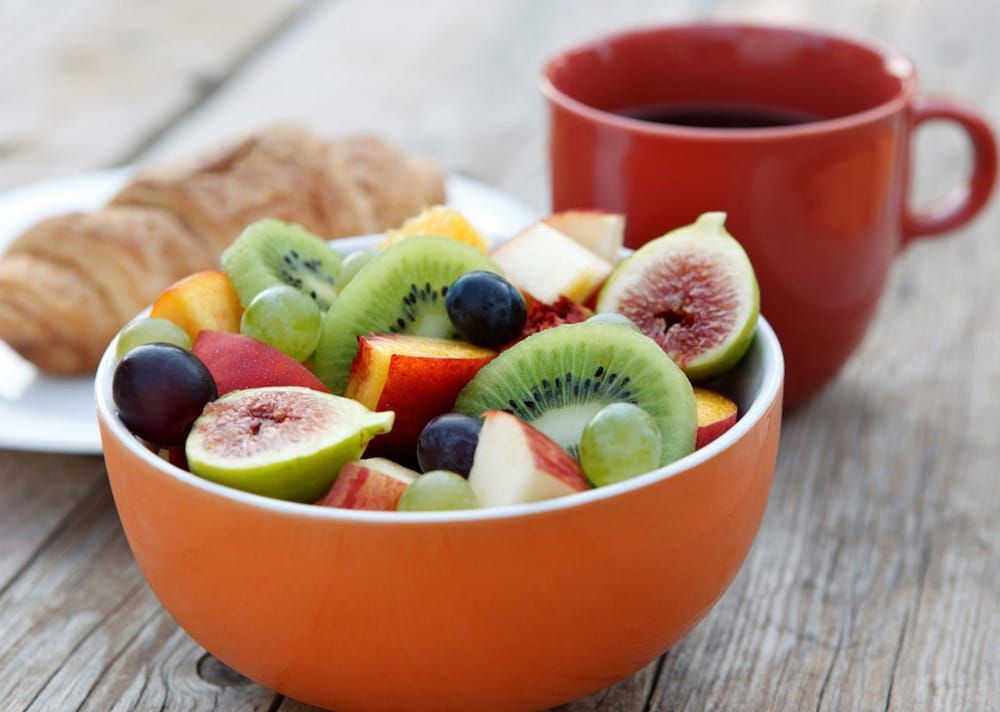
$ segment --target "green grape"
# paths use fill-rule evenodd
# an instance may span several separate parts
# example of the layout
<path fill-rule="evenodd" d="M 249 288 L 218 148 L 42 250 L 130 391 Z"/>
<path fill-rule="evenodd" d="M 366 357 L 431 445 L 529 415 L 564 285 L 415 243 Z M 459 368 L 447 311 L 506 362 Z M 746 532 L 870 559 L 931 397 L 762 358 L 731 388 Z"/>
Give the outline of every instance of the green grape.
<path fill-rule="evenodd" d="M 372 248 L 370 249 L 357 251 L 350 254 L 343 261 L 340 271 L 336 280 L 336 288 L 338 292 L 344 288 L 357 274 L 366 265 L 380 252 L 376 249 Z"/>
<path fill-rule="evenodd" d="M 659 466 L 662 449 L 661 433 L 656 423 L 649 414 L 639 407 L 630 403 L 618 402 L 606 406 L 596 413 L 584 429 L 579 447 L 581 465 L 587 478 L 597 487 L 625 480 L 652 470 Z"/>
<path fill-rule="evenodd" d="M 192 349 L 192 341 L 188 334 L 180 327 L 169 320 L 157 318 L 140 318 L 127 325 L 121 332 L 118 338 L 116 354 L 119 360 L 127 353 L 138 346 L 148 343 L 165 343 L 177 345 L 187 350 Z"/>
<path fill-rule="evenodd" d="M 640 331 L 639 327 L 629 318 L 620 314 L 612 312 L 596 313 L 587 319 L 586 322 L 619 324 L 629 326 L 635 330 Z"/>
<path fill-rule="evenodd" d="M 308 296 L 293 287 L 282 285 L 266 289 L 256 295 L 244 312 L 241 322 L 241 332 L 245 335 L 267 344 L 281 351 L 297 361 L 305 361 L 315 350 L 320 337 L 322 319 L 320 310 L 315 301 Z"/>
<path fill-rule="evenodd" d="M 477 497 L 466 479 L 455 473 L 443 470 L 434 470 L 419 477 L 406 488 L 397 505 L 397 511 L 435 511 L 470 509 L 479 507 Z"/>

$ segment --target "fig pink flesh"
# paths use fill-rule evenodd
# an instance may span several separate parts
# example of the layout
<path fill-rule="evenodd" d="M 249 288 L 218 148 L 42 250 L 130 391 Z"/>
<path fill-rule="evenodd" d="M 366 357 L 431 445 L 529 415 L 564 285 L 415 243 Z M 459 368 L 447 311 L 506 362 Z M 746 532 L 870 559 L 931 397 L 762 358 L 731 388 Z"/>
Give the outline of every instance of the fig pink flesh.
<path fill-rule="evenodd" d="M 740 305 L 737 289 L 727 273 L 706 256 L 690 253 L 674 255 L 670 260 L 657 263 L 644 272 L 642 281 L 623 295 L 618 310 L 633 321 L 643 333 L 655 340 L 679 366 L 684 367 L 706 352 L 722 343 L 733 330 Z"/>
<path fill-rule="evenodd" d="M 253 456 L 263 452 L 279 452 L 291 445 L 311 438 L 315 433 L 330 427 L 335 420 L 335 414 L 309 398 L 291 398 L 281 392 L 262 392 L 232 400 L 214 402 L 207 405 L 203 415 L 211 419 L 204 436 L 204 445 L 206 449 L 217 454 L 236 458 Z"/>

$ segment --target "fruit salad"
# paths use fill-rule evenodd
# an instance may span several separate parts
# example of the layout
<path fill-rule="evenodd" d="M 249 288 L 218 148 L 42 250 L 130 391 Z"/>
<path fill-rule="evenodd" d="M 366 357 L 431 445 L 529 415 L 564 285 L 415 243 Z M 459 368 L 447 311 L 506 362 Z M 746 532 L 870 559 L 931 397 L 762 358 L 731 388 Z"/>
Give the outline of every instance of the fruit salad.
<path fill-rule="evenodd" d="M 451 207 L 435 206 L 405 223 L 372 248 L 342 255 L 328 242 L 297 225 L 266 218 L 248 226 L 223 255 L 220 270 L 192 274 L 163 292 L 147 316 L 133 321 L 118 335 L 112 396 L 123 424 L 174 465 L 210 481 L 260 495 L 328 507 L 396 511 L 458 510 L 535 502 L 611 485 L 670 464 L 719 437 L 738 420 L 738 407 L 710 384 L 740 361 L 751 343 L 759 312 L 758 286 L 748 256 L 724 227 L 725 214 L 707 213 L 621 259 L 625 217 L 596 211 L 570 211 L 552 215 L 495 247 Z"/>

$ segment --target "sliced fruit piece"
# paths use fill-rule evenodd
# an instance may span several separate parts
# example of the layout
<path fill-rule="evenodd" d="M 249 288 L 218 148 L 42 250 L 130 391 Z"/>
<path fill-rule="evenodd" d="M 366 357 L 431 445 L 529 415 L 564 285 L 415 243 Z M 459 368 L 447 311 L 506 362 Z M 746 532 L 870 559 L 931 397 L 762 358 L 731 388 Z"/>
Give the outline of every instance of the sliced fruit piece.
<path fill-rule="evenodd" d="M 738 414 L 738 408 L 736 403 L 718 393 L 702 388 L 695 387 L 694 391 L 696 403 L 698 427 L 696 437 L 696 448 L 701 448 L 719 437 L 736 423 Z"/>
<path fill-rule="evenodd" d="M 479 504 L 478 499 L 467 481 L 457 473 L 441 470 L 434 470 L 421 476 L 405 490 L 397 506 L 397 511 L 440 511 L 470 509 L 477 508 Z"/>
<path fill-rule="evenodd" d="M 629 403 L 621 402 L 610 404 L 601 409 L 587 425 L 583 432 L 580 445 L 580 463 L 588 480 L 596 486 L 602 486 L 629 479 L 657 468 L 661 458 L 662 438 L 655 421 L 642 409 Z"/>
<path fill-rule="evenodd" d="M 556 302 L 560 296 L 582 303 L 594 294 L 612 271 L 611 263 L 597 256 L 565 235 L 543 223 L 537 223 L 502 245 L 493 252 L 492 257 L 508 279 L 536 300 L 548 303 Z"/>
<path fill-rule="evenodd" d="M 355 401 L 305 388 L 277 387 L 234 391 L 209 404 L 195 423 L 186 441 L 186 455 L 191 472 L 204 478 L 242 490 L 276 498 L 312 503 L 326 491 L 346 463 L 358 459 L 371 438 L 390 429 L 393 421 L 393 412 L 373 413 Z"/>
<path fill-rule="evenodd" d="M 241 320 L 241 333 L 276 348 L 301 363 L 312 354 L 319 340 L 322 318 L 321 310 L 312 299 L 293 287 L 280 285 L 260 291 L 246 308 Z"/>
<path fill-rule="evenodd" d="M 243 310 L 237 294 L 225 272 L 212 270 L 195 273 L 177 282 L 162 293 L 153 304 L 150 317 L 171 321 L 183 329 L 193 342 L 201 331 L 221 331 L 238 333 Z"/>
<path fill-rule="evenodd" d="M 192 346 L 192 340 L 184 330 L 174 323 L 165 319 L 155 318 L 141 318 L 135 320 L 122 329 L 117 339 L 116 356 L 120 359 L 127 353 L 138 346 L 148 343 L 168 343 L 176 345 L 186 350 L 190 350 Z"/>
<path fill-rule="evenodd" d="M 282 285 L 294 287 L 313 299 L 321 309 L 326 310 L 336 297 L 335 284 L 343 258 L 324 240 L 299 225 L 274 219 L 263 219 L 248 225 L 244 230 L 222 255 L 222 269 L 229 275 L 243 305 L 248 306 L 257 294 L 271 287 Z"/>
<path fill-rule="evenodd" d="M 243 335 L 221 332 L 205 331 L 200 334 L 193 347 L 194 354 L 199 357 L 211 373 L 220 394 L 225 394 L 236 390 L 274 386 L 293 386 L 309 388 L 324 392 L 329 392 L 325 385 L 303 366 L 290 357 L 274 348 Z"/>
<path fill-rule="evenodd" d="M 490 242 L 469 223 L 467 219 L 454 209 L 443 205 L 436 205 L 424 209 L 420 214 L 409 219 L 398 229 L 387 231 L 385 240 L 379 243 L 379 248 L 385 248 L 414 236 L 434 236 L 446 238 L 470 245 L 485 253 L 489 252 Z"/>
<path fill-rule="evenodd" d="M 553 305 L 537 301 L 533 302 L 527 316 L 526 322 L 518 340 L 522 340 L 535 333 L 563 324 L 580 323 L 591 317 L 592 312 L 588 309 L 565 297 L 560 297 Z"/>
<path fill-rule="evenodd" d="M 539 430 L 521 419 L 505 411 L 490 410 L 483 413 L 483 424 L 469 477 L 469 483 L 483 507 L 500 506 L 538 501 L 566 495 L 589 488 L 578 463 L 562 447 Z"/>
<path fill-rule="evenodd" d="M 413 459 L 419 434 L 432 418 L 452 410 L 457 395 L 479 370 L 495 356 L 495 352 L 462 342 L 398 334 L 374 334 L 359 338 L 360 347 L 352 366 L 345 393 L 372 410 L 393 410 L 397 415 L 392 432 L 377 439 L 371 445 L 371 453 L 385 454 L 405 460 Z"/>
<path fill-rule="evenodd" d="M 112 393 L 119 417 L 130 431 L 141 438 L 160 446 L 169 446 L 182 443 L 193 423 L 207 403 L 217 397 L 217 391 L 211 375 L 202 362 L 190 352 L 174 344 L 152 343 L 133 348 L 118 364 L 113 374 Z"/>
<path fill-rule="evenodd" d="M 592 210 L 570 210 L 556 213 L 545 218 L 542 222 L 563 233 L 612 265 L 618 262 L 624 241 L 625 218 L 623 214 Z"/>
<path fill-rule="evenodd" d="M 387 249 L 372 260 L 347 284 L 326 316 L 320 341 L 314 356 L 316 374 L 335 392 L 343 392 L 358 346 L 358 337 L 374 333 L 390 332 L 449 339 L 459 338 L 447 314 L 444 297 L 449 286 L 463 274 L 476 270 L 498 272 L 498 268 L 476 248 L 443 238 L 418 236 L 403 241 Z"/>
<path fill-rule="evenodd" d="M 455 410 L 474 416 L 491 409 L 506 409 L 532 424 L 575 455 L 585 426 L 599 410 L 610 403 L 622 401 L 636 404 L 651 415 L 659 428 L 662 436 L 661 466 L 694 451 L 696 420 L 694 395 L 688 379 L 654 342 L 627 325 L 582 323 L 558 326 L 531 336 L 502 353 L 478 373 L 459 395 Z"/>
<path fill-rule="evenodd" d="M 724 373 L 741 359 L 751 343 L 759 312 L 759 291 L 753 268 L 743 248 L 724 228 L 725 212 L 704 213 L 692 224 L 675 230 L 646 244 L 620 265 L 609 278 L 598 299 L 597 312 L 617 312 L 630 318 L 641 331 L 656 341 L 690 378 L 701 381 Z"/>
<path fill-rule="evenodd" d="M 407 486 L 416 480 L 418 473 L 389 460 L 381 458 L 368 458 L 345 464 L 329 492 L 318 504 L 323 506 L 352 509 L 384 511 L 394 511 L 400 498 Z"/>

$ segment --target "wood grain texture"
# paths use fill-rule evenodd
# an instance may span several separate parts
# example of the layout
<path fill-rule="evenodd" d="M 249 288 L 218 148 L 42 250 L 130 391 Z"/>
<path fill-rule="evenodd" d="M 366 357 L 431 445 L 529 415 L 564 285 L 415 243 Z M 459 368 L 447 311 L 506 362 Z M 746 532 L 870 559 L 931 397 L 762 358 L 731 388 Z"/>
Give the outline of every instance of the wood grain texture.
<path fill-rule="evenodd" d="M 124 0 L 30 0 L 0 0 L 0 183 L 2 189 L 27 182 L 102 167 L 130 159 L 141 146 L 214 91 L 241 66 L 252 51 L 285 26 L 304 5 L 303 0 L 270 0 L 254 4 L 235 0 L 148 2 Z"/>
<path fill-rule="evenodd" d="M 1000 695 L 1000 499 L 998 422 L 1000 303 L 998 294 L 1000 210 L 995 204 L 981 220 L 955 237 L 918 243 L 901 256 L 868 339 L 837 382 L 813 403 L 788 418 L 770 504 L 758 540 L 734 585 L 710 615 L 678 646 L 637 674 L 597 694 L 561 707 L 562 712 L 730 709 L 779 710 L 999 710 Z M 546 205 L 543 103 L 533 87 L 537 66 L 554 48 L 612 27 L 704 15 L 802 23 L 875 36 L 897 45 L 918 62 L 925 88 L 966 97 L 1000 124 L 1000 88 L 992 33 L 1000 24 L 1000 6 L 990 0 L 969 0 L 959 13 L 947 0 L 844 0 L 743 0 L 607 3 L 490 1 L 464 7 L 440 0 L 413 3 L 344 1 L 313 4 L 299 22 L 288 24 L 256 53 L 244 51 L 239 70 L 195 105 L 184 104 L 182 122 L 163 109 L 121 114 L 124 152 L 149 145 L 143 158 L 174 154 L 273 119 L 302 118 L 328 134 L 369 129 L 441 157 L 449 167 L 485 179 L 541 208 Z M 12 709 L 273 709 L 302 712 L 311 708 L 260 688 L 211 658 L 171 622 L 143 583 L 120 532 L 98 460 L 0 452 L 0 697 Z M 956 131 L 932 126 L 918 136 L 916 196 L 924 202 L 942 194 L 969 169 L 963 141 Z M 60 133 L 36 132 L 34 154 L 20 154 L 26 174 L 41 175 L 57 166 L 92 167 L 108 160 L 103 153 L 50 164 Z M 17 39 L 50 69 L 62 45 Z M 71 72 L 52 79 L 42 72 L 36 80 L 56 93 L 78 85 Z M 126 27 L 125 10 L 116 5 L 101 22 Z M 11 85 L 5 96 L 34 101 L 33 90 Z M 236 17 L 235 4 L 217 10 L 222 25 Z M 294 82 L 305 66 L 319 78 Z M 191 76 L 181 65 L 167 83 Z M 180 14 L 160 23 L 177 29 Z M 154 71 L 140 62 L 138 76 Z"/>

